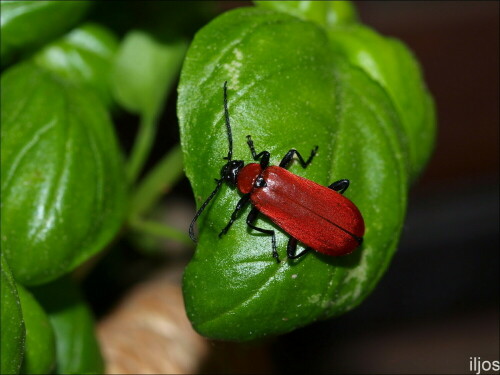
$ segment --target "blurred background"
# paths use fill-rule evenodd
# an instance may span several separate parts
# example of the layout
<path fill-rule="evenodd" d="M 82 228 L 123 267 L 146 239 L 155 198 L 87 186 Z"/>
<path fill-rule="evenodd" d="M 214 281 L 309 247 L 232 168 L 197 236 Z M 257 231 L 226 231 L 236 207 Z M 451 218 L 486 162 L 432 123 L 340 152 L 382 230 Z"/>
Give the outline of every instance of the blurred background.
<path fill-rule="evenodd" d="M 247 344 L 215 342 L 202 339 L 192 332 L 182 313 L 182 301 L 178 287 L 183 268 L 195 249 L 164 241 L 158 244 L 165 251 L 153 251 L 146 257 L 129 248 L 126 242 L 118 244 L 97 265 L 85 282 L 85 291 L 101 323 L 99 328 L 106 356 L 119 355 L 109 348 L 113 343 L 112 330 L 124 330 L 114 327 L 110 320 L 123 318 L 119 311 L 133 308 L 134 303 L 127 303 L 138 286 L 153 283 L 160 297 L 151 296 L 151 307 L 162 308 L 153 302 L 171 293 L 178 306 L 171 314 L 175 328 L 164 347 L 167 353 L 178 353 L 186 365 L 177 367 L 177 372 L 208 373 L 469 373 L 470 356 L 492 361 L 499 359 L 499 48 L 499 2 L 413 1 L 398 2 L 360 1 L 355 3 L 363 22 L 385 35 L 397 37 L 411 48 L 421 63 L 428 86 L 435 98 L 438 116 L 438 134 L 435 152 L 425 172 L 412 188 L 406 223 L 399 248 L 386 274 L 376 289 L 360 306 L 344 316 L 314 324 L 278 338 Z M 186 229 L 195 210 L 189 183 L 184 178 L 158 209 L 157 215 L 179 229 Z M 175 111 L 175 95 L 171 95 L 162 119 L 152 163 L 179 140 Z M 216 14 L 248 3 L 222 1 L 193 16 L 197 20 L 183 31 L 189 36 Z M 117 115 L 123 145 L 130 146 L 138 119 L 123 113 Z M 131 26 L 120 17 L 138 7 L 130 4 L 119 9 L 113 5 L 115 29 L 119 31 L 121 23 Z M 178 3 L 157 2 L 158 14 L 173 13 Z M 104 3 L 94 8 L 93 19 L 110 15 L 110 6 Z M 159 351 L 155 358 L 165 358 L 165 353 Z M 146 304 L 139 298 L 136 302 L 144 308 Z M 142 247 L 159 247 L 156 242 Z M 140 23 L 140 10 L 134 13 Z"/>

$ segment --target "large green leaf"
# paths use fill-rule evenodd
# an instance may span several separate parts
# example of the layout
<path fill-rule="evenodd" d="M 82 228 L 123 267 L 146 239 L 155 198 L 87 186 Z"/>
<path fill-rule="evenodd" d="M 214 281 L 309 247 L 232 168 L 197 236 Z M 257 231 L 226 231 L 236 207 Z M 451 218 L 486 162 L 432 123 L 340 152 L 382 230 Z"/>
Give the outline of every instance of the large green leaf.
<path fill-rule="evenodd" d="M 124 216 L 125 180 L 122 160 L 109 117 L 100 101 L 90 92 L 80 89 L 32 64 L 26 63 L 9 69 L 1 78 L 1 123 L 1 160 L 2 228 L 1 247 L 18 282 L 31 285 L 46 282 L 70 271 L 100 250 L 110 241 L 120 227 Z"/>
<path fill-rule="evenodd" d="M 26 331 L 26 336 L 25 353 L 22 366 L 20 372 L 24 374 L 48 374 L 54 369 L 56 356 L 54 331 L 53 330 L 46 313 L 31 293 L 18 283 L 17 287 L 19 294 Z"/>
<path fill-rule="evenodd" d="M 270 238 L 247 230 L 244 218 L 249 208 L 243 212 L 226 236 L 219 240 L 218 234 L 226 224 L 240 196 L 236 190 L 224 186 L 199 220 L 199 242 L 195 255 L 184 274 L 184 293 L 187 312 L 195 329 L 207 336 L 220 339 L 245 340 L 286 332 L 316 320 L 337 315 L 357 305 L 373 288 L 384 271 L 396 247 L 404 218 L 408 179 L 406 137 L 395 108 L 385 91 L 365 73 L 330 51 L 331 44 L 323 29 L 312 23 L 282 13 L 246 8 L 223 14 L 201 30 L 196 36 L 187 55 L 180 80 L 178 108 L 186 173 L 191 182 L 199 206 L 214 188 L 213 178 L 218 178 L 228 147 L 223 111 L 223 82 L 228 80 L 228 96 L 234 142 L 234 158 L 252 162 L 245 136 L 251 133 L 257 149 L 271 151 L 271 164 L 277 164 L 288 149 L 295 148 L 306 156 L 315 145 L 319 145 L 319 153 L 307 170 L 293 164 L 291 171 L 324 185 L 342 178 L 349 178 L 352 184 L 345 194 L 357 204 L 365 218 L 366 232 L 363 247 L 348 256 L 334 258 L 311 253 L 297 261 L 285 260 L 278 265 L 272 257 Z M 259 219 L 258 226 L 276 229 L 279 254 L 285 259 L 287 236 L 266 219 Z"/>
<path fill-rule="evenodd" d="M 0 18 L 1 54 L 2 65 L 4 65 L 12 60 L 16 54 L 30 50 L 45 43 L 63 33 L 80 20 L 83 15 L 91 4 L 89 1 L 22 1 L 14 0 L 16 1 L 1 1 L 0 6 L 1 14 Z"/>
<path fill-rule="evenodd" d="M 36 63 L 48 71 L 54 72 L 58 76 L 63 78 L 77 85 L 84 85 L 96 90 L 105 103 L 109 104 L 111 101 L 110 77 L 112 65 L 118 45 L 116 37 L 108 30 L 96 24 L 86 24 L 73 30 L 54 42 L 49 44 L 36 54 L 34 58 Z"/>
<path fill-rule="evenodd" d="M 77 285 L 67 276 L 50 283 L 33 288 L 32 291 L 47 312 L 51 324 L 54 330 L 56 339 L 56 355 L 57 359 L 56 374 L 102 374 L 104 370 L 104 364 L 99 345 L 95 334 L 94 319 L 91 311 L 84 299 Z"/>
<path fill-rule="evenodd" d="M 15 374 L 19 373 L 24 354 L 25 333 L 25 329 L 17 287 L 7 263 L 2 252 L 1 259 L 1 318 L 0 373 L 3 374 Z"/>

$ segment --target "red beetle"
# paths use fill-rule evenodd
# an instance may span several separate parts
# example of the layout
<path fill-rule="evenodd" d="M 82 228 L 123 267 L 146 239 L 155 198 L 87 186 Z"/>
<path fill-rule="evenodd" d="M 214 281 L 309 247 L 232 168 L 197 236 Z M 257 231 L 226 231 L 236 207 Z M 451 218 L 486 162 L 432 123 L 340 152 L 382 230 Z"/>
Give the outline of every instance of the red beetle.
<path fill-rule="evenodd" d="M 291 173 L 286 170 L 295 155 L 303 168 L 308 166 L 317 152 L 317 146 L 312 150 L 308 159 L 304 160 L 300 153 L 294 149 L 289 150 L 278 166 L 269 166 L 270 152 L 264 151 L 257 154 L 250 136 L 247 136 L 247 142 L 254 160 L 259 161 L 245 166 L 243 160 L 232 160 L 232 136 L 227 103 L 227 82 L 224 82 L 224 111 L 229 143 L 228 156 L 223 158 L 228 161 L 221 170 L 221 178 L 216 180 L 217 186 L 197 212 L 189 227 L 189 234 L 192 240 L 196 241 L 193 231 L 194 224 L 204 209 L 219 190 L 223 182 L 236 186 L 243 195 L 239 201 L 228 223 L 218 236 L 226 234 L 232 224 L 236 220 L 238 213 L 250 201 L 253 207 L 246 219 L 247 225 L 254 230 L 271 235 L 273 257 L 280 263 L 274 230 L 260 228 L 254 225 L 259 212 L 270 218 L 273 222 L 291 236 L 287 246 L 287 255 L 289 259 L 296 259 L 312 249 L 324 254 L 334 256 L 349 254 L 361 244 L 364 231 L 364 221 L 357 207 L 348 199 L 342 195 L 349 185 L 349 180 L 345 179 L 337 181 L 326 187 Z M 305 250 L 296 255 L 298 241 L 307 246 Z"/>

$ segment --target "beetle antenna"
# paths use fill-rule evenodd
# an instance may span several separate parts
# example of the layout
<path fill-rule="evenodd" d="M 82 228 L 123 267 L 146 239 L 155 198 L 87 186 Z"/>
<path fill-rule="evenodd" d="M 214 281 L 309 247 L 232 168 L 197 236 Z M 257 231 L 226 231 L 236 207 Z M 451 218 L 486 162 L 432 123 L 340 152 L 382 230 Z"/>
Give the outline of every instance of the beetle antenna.
<path fill-rule="evenodd" d="M 189 227 L 189 235 L 191 239 L 194 243 L 198 241 L 194 235 L 194 224 L 196 223 L 197 219 L 201 214 L 208 204 L 213 198 L 217 193 L 219 191 L 224 180 L 222 178 L 217 180 L 217 185 L 213 192 L 212 192 L 196 213 Z"/>
<path fill-rule="evenodd" d="M 228 155 L 224 159 L 228 160 L 232 160 L 233 145 L 232 134 L 230 123 L 229 115 L 227 97 L 227 81 L 225 81 L 224 84 L 224 108 L 225 122 L 227 130 L 229 144 L 229 148 Z"/>

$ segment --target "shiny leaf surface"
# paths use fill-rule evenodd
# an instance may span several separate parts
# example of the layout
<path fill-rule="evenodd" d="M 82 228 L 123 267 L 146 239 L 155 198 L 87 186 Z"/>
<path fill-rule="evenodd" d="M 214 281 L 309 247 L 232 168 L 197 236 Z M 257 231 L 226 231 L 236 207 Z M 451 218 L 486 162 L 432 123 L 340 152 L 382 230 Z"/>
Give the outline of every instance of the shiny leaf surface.
<path fill-rule="evenodd" d="M 126 187 L 122 160 L 109 117 L 99 99 L 90 92 L 77 87 L 32 64 L 27 63 L 13 67 L 2 75 L 1 84 L 1 123 L 2 153 L 1 157 L 2 229 L 1 247 L 18 282 L 31 285 L 46 282 L 70 271 L 100 250 L 112 239 L 122 223 L 125 207 L 124 200 Z"/>
<path fill-rule="evenodd" d="M 106 104 L 111 104 L 110 79 L 112 65 L 118 45 L 117 39 L 110 31 L 96 24 L 86 24 L 73 30 L 61 38 L 45 47 L 34 56 L 35 62 L 46 70 L 53 72 L 58 76 L 77 85 L 87 86 L 95 90 Z"/>
<path fill-rule="evenodd" d="M 72 26 L 81 19 L 84 14 L 91 4 L 91 2 L 85 1 L 66 1 L 62 2 L 48 1 L 19 1 L 0 1 L 0 36 L 2 41 L 1 46 L 1 55 L 2 65 L 4 65 L 12 60 L 21 53 L 35 48 L 65 32 Z"/>

